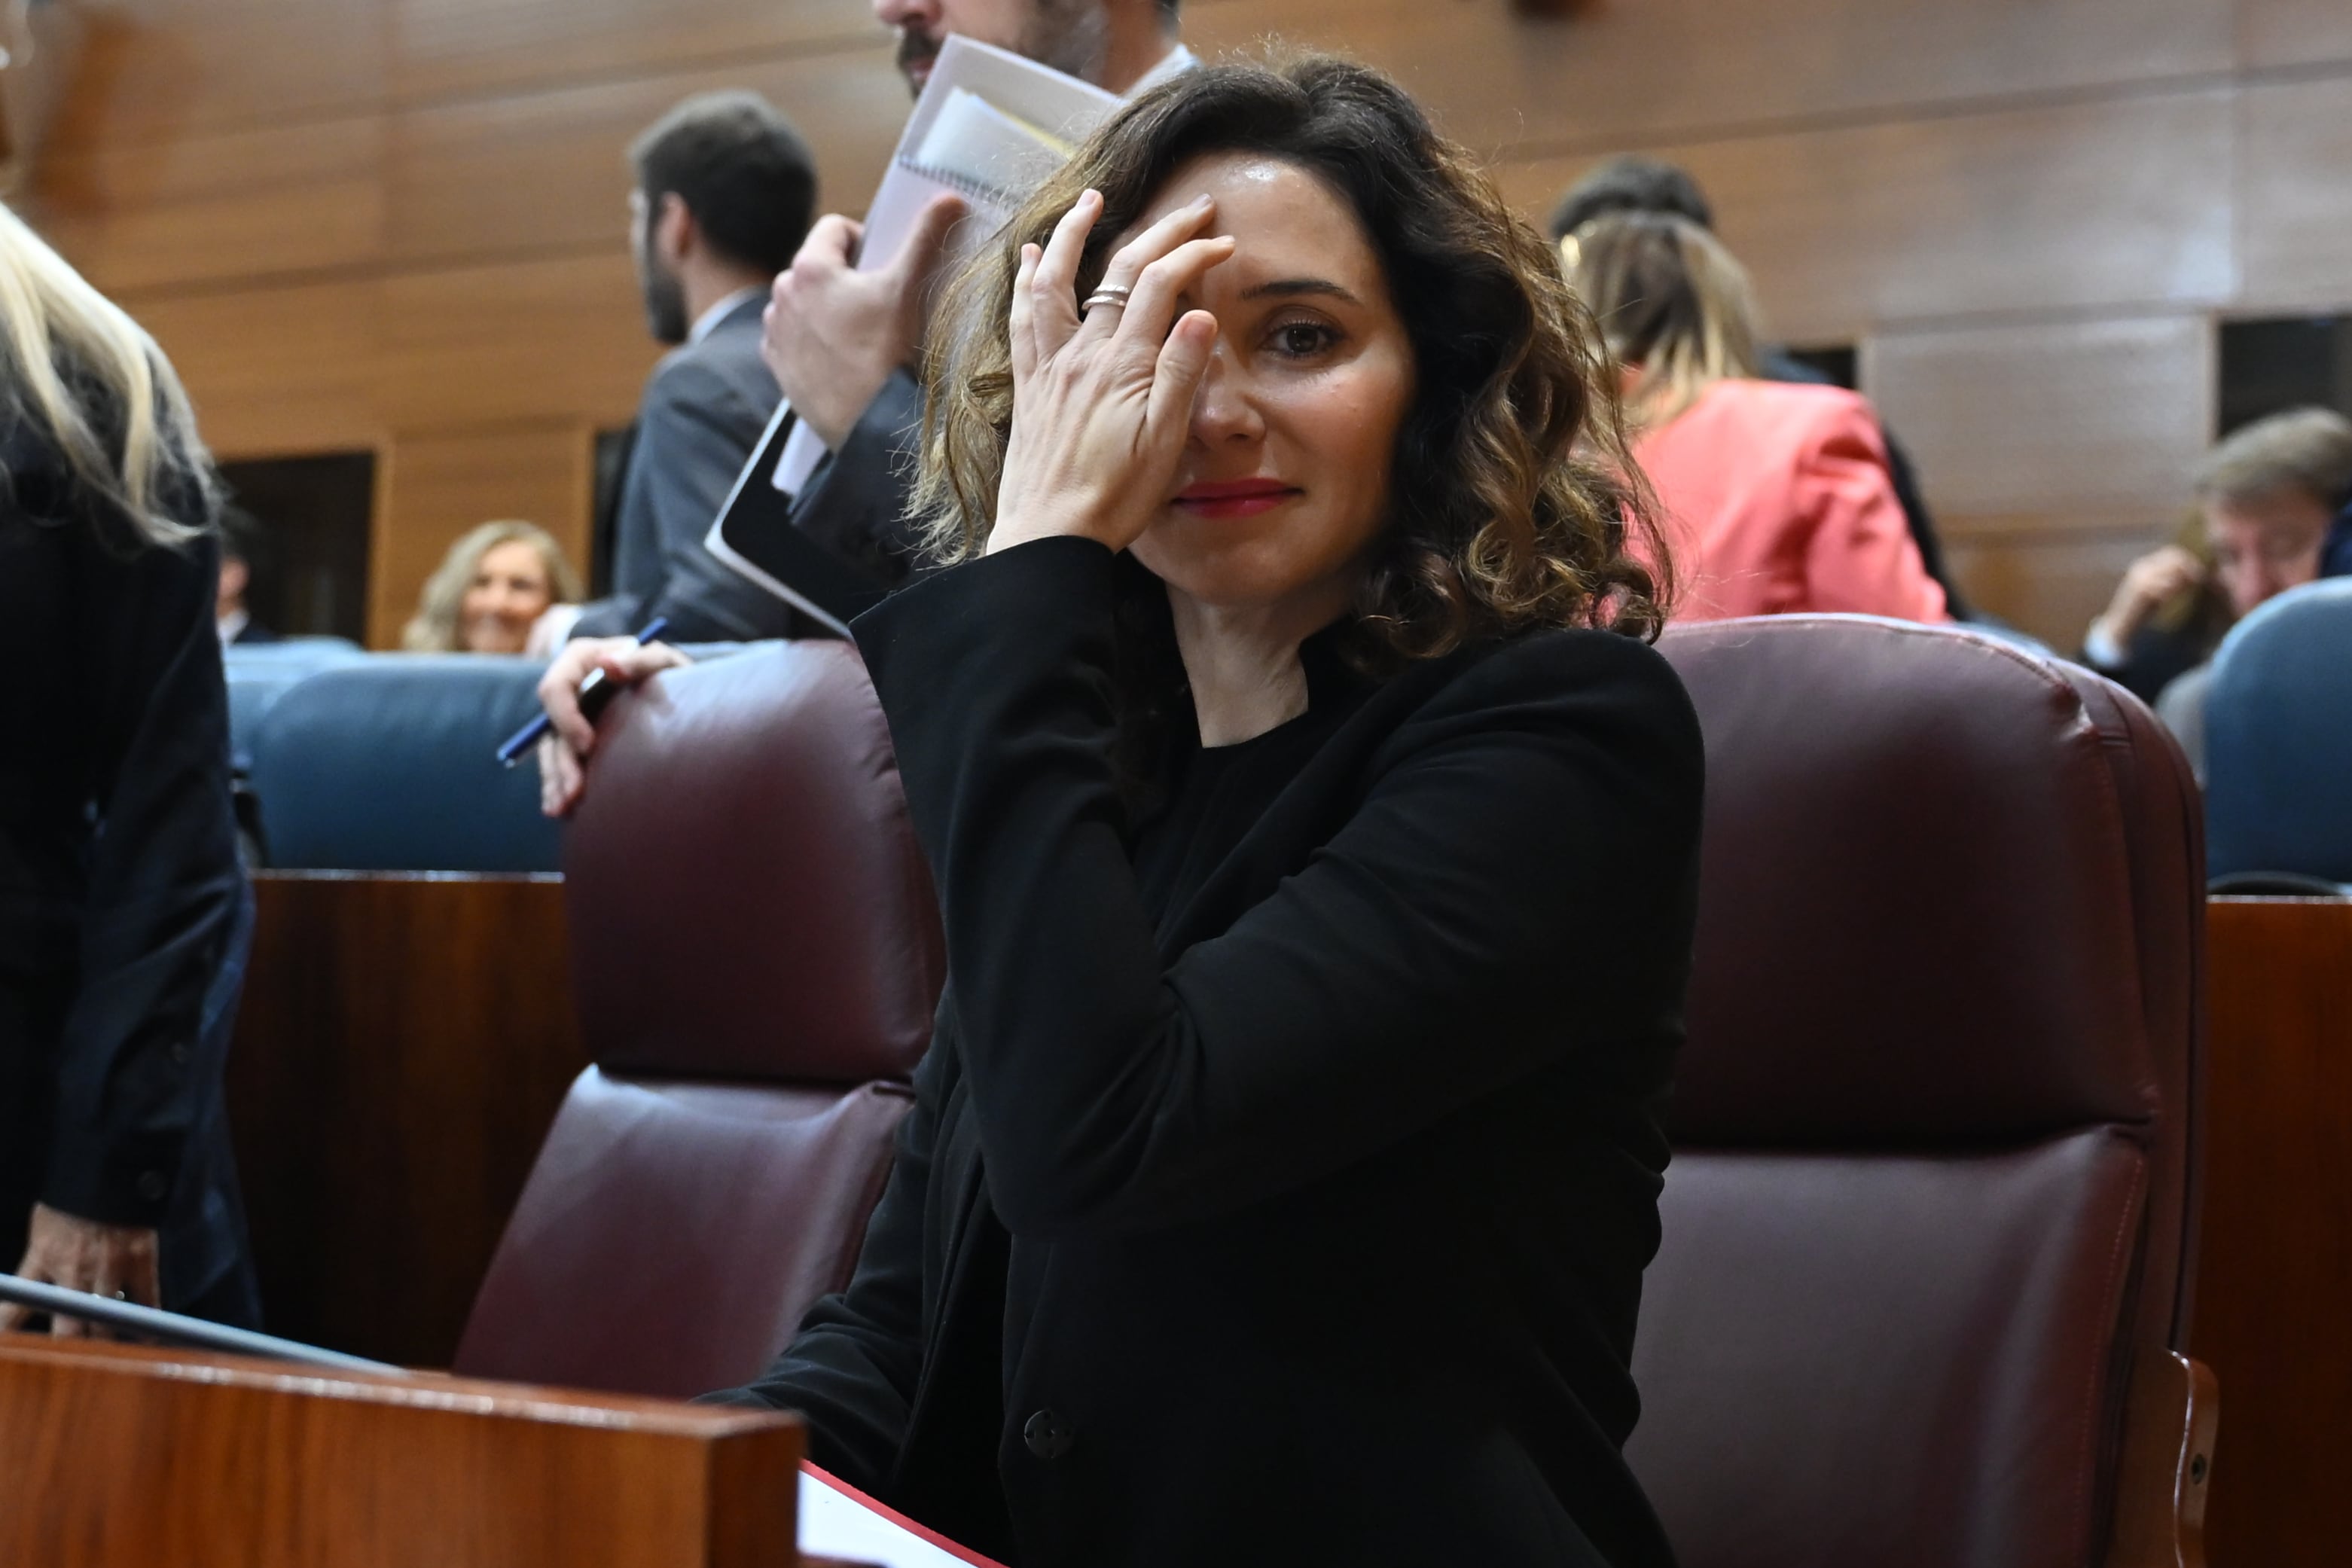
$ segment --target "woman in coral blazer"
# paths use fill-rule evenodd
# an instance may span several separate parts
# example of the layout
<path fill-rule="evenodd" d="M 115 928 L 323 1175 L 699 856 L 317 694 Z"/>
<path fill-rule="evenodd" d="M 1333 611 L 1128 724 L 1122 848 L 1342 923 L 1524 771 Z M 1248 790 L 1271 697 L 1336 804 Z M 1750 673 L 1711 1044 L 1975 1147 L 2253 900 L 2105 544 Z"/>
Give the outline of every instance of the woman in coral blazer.
<path fill-rule="evenodd" d="M 1682 583 L 1677 620 L 1799 612 L 1860 612 L 1927 622 L 1950 619 L 1943 589 L 1927 574 L 1895 491 L 1879 423 L 1864 400 L 1843 389 L 1755 380 L 1754 316 L 1745 271 L 1710 234 L 1684 219 L 1624 212 L 1597 219 L 1570 237 L 1573 282 L 1596 314 L 1627 374 L 1627 413 L 1637 432 L 1633 453 L 1660 498 Z"/>

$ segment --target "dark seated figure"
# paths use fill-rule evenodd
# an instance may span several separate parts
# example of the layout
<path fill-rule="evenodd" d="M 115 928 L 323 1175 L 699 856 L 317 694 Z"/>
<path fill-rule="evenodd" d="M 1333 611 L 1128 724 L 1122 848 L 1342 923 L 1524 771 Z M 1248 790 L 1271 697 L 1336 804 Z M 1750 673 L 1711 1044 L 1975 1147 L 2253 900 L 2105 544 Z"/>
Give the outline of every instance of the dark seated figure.
<path fill-rule="evenodd" d="M 1147 95 L 1112 121 L 961 275 L 943 305 L 921 501 L 950 569 L 920 581 L 856 623 L 944 911 L 950 980 L 889 1181 L 850 1288 L 821 1303 L 764 1378 L 722 1398 L 804 1412 L 814 1460 L 932 1528 L 1024 1568 L 1300 1564 L 1659 1565 L 1672 1553 L 1620 1451 L 1638 1415 L 1629 1362 L 1667 1150 L 1661 1131 L 1690 958 L 1703 757 L 1688 700 L 1648 641 L 1663 619 L 1654 531 L 1618 482 L 1622 446 L 1600 411 L 1601 363 L 1543 243 L 1393 84 L 1358 66 L 1313 60 L 1202 69 Z"/>

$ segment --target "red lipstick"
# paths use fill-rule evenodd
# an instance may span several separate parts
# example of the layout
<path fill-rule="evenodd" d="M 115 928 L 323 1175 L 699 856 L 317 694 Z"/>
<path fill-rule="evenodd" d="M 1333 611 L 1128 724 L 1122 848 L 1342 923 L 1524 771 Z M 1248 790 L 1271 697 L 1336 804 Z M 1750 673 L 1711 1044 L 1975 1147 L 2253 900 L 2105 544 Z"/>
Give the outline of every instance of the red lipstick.
<path fill-rule="evenodd" d="M 1203 519 L 1226 520 L 1258 515 L 1301 494 L 1298 489 L 1269 479 L 1249 479 L 1229 481 L 1202 482 L 1190 486 L 1176 496 L 1172 503 Z"/>

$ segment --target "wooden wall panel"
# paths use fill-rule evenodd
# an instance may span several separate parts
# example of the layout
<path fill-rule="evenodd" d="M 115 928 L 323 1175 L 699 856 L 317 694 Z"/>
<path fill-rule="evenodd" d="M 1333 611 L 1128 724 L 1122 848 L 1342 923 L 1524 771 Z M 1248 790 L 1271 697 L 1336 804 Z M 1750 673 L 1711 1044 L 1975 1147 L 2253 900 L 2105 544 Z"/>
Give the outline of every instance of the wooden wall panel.
<path fill-rule="evenodd" d="M 507 90 L 540 83 L 629 76 L 702 65 L 750 64 L 781 52 L 830 52 L 887 59 L 888 37 L 875 23 L 869 0 L 382 0 L 390 12 L 393 80 L 403 100 Z"/>
<path fill-rule="evenodd" d="M 396 437 L 379 489 L 382 506 L 374 524 L 370 583 L 369 640 L 374 646 L 395 646 L 402 627 L 415 611 L 424 584 L 457 538 L 481 521 L 510 518 L 536 522 L 554 534 L 584 579 L 587 569 L 592 504 L 590 489 L 593 428 L 585 423 L 561 423 Z"/>
<path fill-rule="evenodd" d="M 623 244 L 593 255 L 387 276 L 379 287 L 384 332 L 378 348 L 374 405 L 390 426 L 404 431 L 447 431 L 563 417 L 607 428 L 625 424 L 632 416 L 659 348 L 646 334 L 639 286 Z"/>
<path fill-rule="evenodd" d="M 2185 499 L 2188 472 L 2211 428 L 2210 328 L 2200 318 L 2183 316 L 2052 325 L 2008 326 L 1900 333 L 1872 339 L 1864 345 L 1863 383 L 1911 451 L 1938 512 L 1964 515 L 2063 514 L 2172 508 Z"/>
<path fill-rule="evenodd" d="M 1703 126 L 1729 126 L 2153 79 L 2229 67 L 2232 52 L 2232 0 L 1777 0 L 1770 4 L 1729 4 L 1723 0 L 1656 0 L 1591 7 L 1570 20 L 1518 19 L 1502 0 L 1244 0 L 1186 6 L 1188 32 L 1209 48 L 1247 47 L 1271 31 L 1296 44 L 1339 48 L 1395 73 L 1431 104 L 1450 133 L 1484 151 L 1549 142 L 1588 148 Z"/>
<path fill-rule="evenodd" d="M 91 12 L 91 26 L 73 93 L 54 131 L 60 150 L 173 139 L 215 130 L 351 113 L 383 100 L 390 51 L 382 0 L 125 0 Z"/>
<path fill-rule="evenodd" d="M 190 389 L 205 440 L 221 458 L 256 458 L 373 447 L 384 432 L 373 393 L 380 335 L 379 288 L 370 281 L 348 281 L 217 295 L 197 294 L 129 302 L 132 311 L 157 340 Z"/>
<path fill-rule="evenodd" d="M 233 280 L 248 285 L 259 278 L 363 265 L 380 259 L 384 241 L 383 120 L 369 117 L 212 133 L 165 141 L 127 142 L 51 154 L 43 160 L 33 193 L 46 234 L 100 288 L 116 292 Z"/>
<path fill-rule="evenodd" d="M 569 1082 L 588 1063 L 570 999 L 562 883 L 557 879 L 272 873 L 257 877 L 254 949 L 229 1062 L 226 1093 L 265 1301 L 265 1327 L 288 1337 L 403 1364 L 447 1367 L 479 1284 Z"/>
<path fill-rule="evenodd" d="M 2222 1423 L 2214 1454 L 2208 1537 L 2213 1564 L 2319 1568 L 2342 1562 L 2352 1524 L 2352 904 L 2305 900 L 2227 899 L 2209 903 L 2210 1027 L 2205 1209 L 2192 1351 L 2220 1379 Z"/>
<path fill-rule="evenodd" d="M 2352 301 L 2352 72 L 2321 79 L 2250 87 L 2243 95 L 2239 184 L 2241 206 L 2240 237 L 2245 277 L 2242 305 L 2264 308 L 2341 308 Z M 2341 10 L 2352 30 L 2352 3 Z"/>
<path fill-rule="evenodd" d="M 627 145 L 647 125 L 688 94 L 736 86 L 761 91 L 810 138 L 823 183 L 822 200 L 860 213 L 886 165 L 906 116 L 904 88 L 886 58 L 793 58 L 749 68 L 676 73 L 417 110 L 395 117 L 389 169 L 392 255 L 398 263 L 425 263 L 501 251 L 568 247 L 626 254 Z"/>
<path fill-rule="evenodd" d="M 1864 127 L 1664 146 L 1654 152 L 1693 170 L 1715 202 L 1719 230 L 1753 271 L 1775 330 L 1794 341 L 1850 341 L 1873 323 L 2017 309 L 2059 310 L 2161 302 L 2215 303 L 2231 293 L 2231 99 L 2222 91 L 2203 91 L 2028 110 L 1900 121 Z M 1507 164 L 1501 178 L 1515 204 L 1540 223 L 1558 195 L 1594 162 L 1584 156 Z"/>
<path fill-rule="evenodd" d="M 2254 66 L 2295 65 L 2319 59 L 2352 60 L 2352 7 L 2340 0 L 2239 0 L 2242 62 Z"/>
<path fill-rule="evenodd" d="M 2106 607 L 2126 568 L 2166 536 L 2175 520 L 2155 511 L 2144 515 L 2126 515 L 2071 532 L 2074 518 L 2032 515 L 1993 522 L 1965 518 L 1937 518 L 1948 564 L 1972 605 L 1997 612 L 2008 624 L 2036 637 L 2065 657 L 2074 655 L 2091 621 Z"/>

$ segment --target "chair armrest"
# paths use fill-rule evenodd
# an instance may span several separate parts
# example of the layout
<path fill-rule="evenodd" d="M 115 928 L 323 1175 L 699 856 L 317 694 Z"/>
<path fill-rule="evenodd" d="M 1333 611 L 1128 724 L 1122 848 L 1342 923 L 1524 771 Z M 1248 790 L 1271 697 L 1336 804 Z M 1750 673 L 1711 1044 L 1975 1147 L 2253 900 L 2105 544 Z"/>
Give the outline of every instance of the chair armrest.
<path fill-rule="evenodd" d="M 2107 1568 L 2205 1568 L 2203 1528 L 2218 1415 L 2218 1384 L 2208 1367 L 2168 1350 L 2145 1353 L 2134 1367 L 2127 1399 L 2124 1441 L 2118 1467 L 2115 1514 Z"/>

